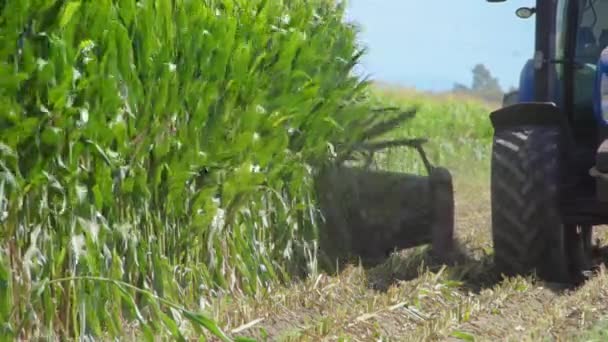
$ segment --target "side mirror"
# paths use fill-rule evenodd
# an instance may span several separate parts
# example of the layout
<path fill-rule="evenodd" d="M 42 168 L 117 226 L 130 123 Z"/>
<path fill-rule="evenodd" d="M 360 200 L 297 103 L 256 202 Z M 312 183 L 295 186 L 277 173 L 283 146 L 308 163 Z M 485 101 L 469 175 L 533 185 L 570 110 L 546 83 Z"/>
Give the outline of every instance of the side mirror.
<path fill-rule="evenodd" d="M 536 12 L 536 8 L 522 7 L 516 10 L 516 16 L 522 19 L 527 19 L 533 16 Z"/>
<path fill-rule="evenodd" d="M 596 81 L 594 92 L 594 99 L 593 97 L 595 115 L 598 122 L 603 126 L 608 126 L 608 48 L 605 48 L 602 52 L 597 68 Z"/>

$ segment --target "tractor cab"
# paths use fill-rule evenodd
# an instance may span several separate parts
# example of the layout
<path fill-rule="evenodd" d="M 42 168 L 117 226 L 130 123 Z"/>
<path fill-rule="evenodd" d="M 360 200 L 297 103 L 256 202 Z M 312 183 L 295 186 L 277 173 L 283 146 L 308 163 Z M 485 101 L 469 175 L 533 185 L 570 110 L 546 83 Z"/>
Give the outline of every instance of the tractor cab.
<path fill-rule="evenodd" d="M 592 230 L 594 226 L 608 224 L 608 0 L 536 0 L 536 6 L 519 8 L 515 14 L 522 19 L 535 20 L 535 48 L 521 72 L 519 90 L 504 97 L 503 107 L 490 115 L 494 130 L 492 157 L 492 231 L 496 265 L 502 274 L 515 275 L 534 272 L 542 279 L 561 282 L 576 282 L 585 278 L 594 267 L 592 256 Z M 508 0 L 486 0 L 490 2 L 503 2 Z"/>
<path fill-rule="evenodd" d="M 559 5 L 557 11 L 557 39 L 556 54 L 557 60 L 573 60 L 574 65 L 571 69 L 565 64 L 558 64 L 558 75 L 562 76 L 557 81 L 566 85 L 571 82 L 571 94 L 567 92 L 572 98 L 566 102 L 572 105 L 572 111 L 573 126 L 576 128 L 580 126 L 579 133 L 583 133 L 596 126 L 605 126 L 605 121 L 602 112 L 596 113 L 596 89 L 599 85 L 595 80 L 602 75 L 598 74 L 600 66 L 600 58 L 603 50 L 608 47 L 608 1 L 571 1 L 576 4 L 573 8 L 579 10 L 573 18 L 568 17 L 568 1 L 562 1 Z M 568 27 L 572 27 L 572 33 L 568 32 Z M 568 42 L 573 38 L 576 42 Z M 598 96 L 597 100 L 602 101 Z"/>
<path fill-rule="evenodd" d="M 592 147 L 597 144 L 598 135 L 597 128 L 605 126 L 608 119 L 608 113 L 604 114 L 601 110 L 601 101 L 597 95 L 602 82 L 598 82 L 601 67 L 600 58 L 603 50 L 608 47 L 608 0 L 559 0 L 555 1 L 539 1 L 539 7 L 522 7 L 515 12 L 518 17 L 525 19 L 537 15 L 536 54 L 524 67 L 520 79 L 520 88 L 515 97 L 511 96 L 510 104 L 540 101 L 552 101 L 566 113 L 571 124 L 572 132 L 580 143 Z"/>

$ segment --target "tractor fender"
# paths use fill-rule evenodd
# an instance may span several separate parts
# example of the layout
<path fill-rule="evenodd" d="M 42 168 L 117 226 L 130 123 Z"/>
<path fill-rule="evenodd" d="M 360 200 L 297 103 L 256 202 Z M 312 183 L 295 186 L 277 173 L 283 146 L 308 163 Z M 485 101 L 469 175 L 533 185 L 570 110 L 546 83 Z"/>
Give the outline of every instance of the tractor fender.
<path fill-rule="evenodd" d="M 579 159 L 578 153 L 576 150 L 576 143 L 567 118 L 565 114 L 552 102 L 529 102 L 527 103 L 521 103 L 502 108 L 491 113 L 490 118 L 492 124 L 495 132 L 499 132 L 524 126 L 534 126 L 555 127 L 559 129 L 564 140 L 563 141 L 564 162 L 576 164 Z"/>
<path fill-rule="evenodd" d="M 565 115 L 561 111 L 553 102 L 527 102 L 512 105 L 496 110 L 490 114 L 490 119 L 493 126 L 496 131 L 519 126 L 558 126 L 567 130 L 568 126 Z"/>

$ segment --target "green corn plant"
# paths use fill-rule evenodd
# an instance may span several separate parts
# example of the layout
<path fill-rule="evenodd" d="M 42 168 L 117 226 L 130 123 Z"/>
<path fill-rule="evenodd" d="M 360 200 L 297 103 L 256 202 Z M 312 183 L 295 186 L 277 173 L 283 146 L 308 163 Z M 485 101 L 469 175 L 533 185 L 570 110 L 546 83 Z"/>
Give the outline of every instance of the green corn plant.
<path fill-rule="evenodd" d="M 331 1 L 205 0 L 8 0 L 0 2 L 0 248 L 0 312 L 2 336 L 24 339 L 134 336 L 151 339 L 159 335 L 181 339 L 193 336 L 213 336 L 228 339 L 198 303 L 220 291 L 258 293 L 271 284 L 314 270 L 317 213 L 312 184 L 315 172 L 327 162 L 350 153 L 353 145 L 371 136 L 380 121 L 370 119 L 369 84 L 351 73 L 363 53 L 356 45 L 357 30 L 344 22 L 344 4 Z M 395 124 L 399 113 L 394 111 L 381 118 Z"/>

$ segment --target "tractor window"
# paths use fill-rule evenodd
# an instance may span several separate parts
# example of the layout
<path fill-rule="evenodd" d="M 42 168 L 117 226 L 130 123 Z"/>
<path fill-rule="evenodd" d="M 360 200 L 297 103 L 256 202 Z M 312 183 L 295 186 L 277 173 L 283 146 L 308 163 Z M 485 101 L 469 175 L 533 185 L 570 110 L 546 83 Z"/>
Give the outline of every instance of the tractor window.
<path fill-rule="evenodd" d="M 577 35 L 575 59 L 581 66 L 574 71 L 574 105 L 575 119 L 578 120 L 593 122 L 593 92 L 595 84 L 595 80 L 596 66 L 602 50 L 608 46 L 608 0 L 580 0 L 579 23 L 577 31 Z"/>
<path fill-rule="evenodd" d="M 576 56 L 578 61 L 582 63 L 596 64 L 602 50 L 608 46 L 608 1 L 604 0 L 584 0 L 579 2 L 581 7 L 579 21 L 579 25 L 577 37 L 577 51 Z"/>

